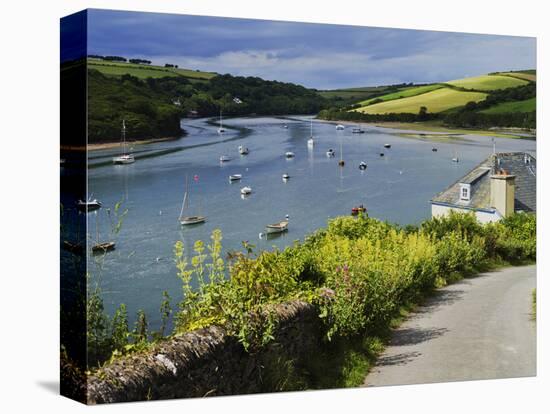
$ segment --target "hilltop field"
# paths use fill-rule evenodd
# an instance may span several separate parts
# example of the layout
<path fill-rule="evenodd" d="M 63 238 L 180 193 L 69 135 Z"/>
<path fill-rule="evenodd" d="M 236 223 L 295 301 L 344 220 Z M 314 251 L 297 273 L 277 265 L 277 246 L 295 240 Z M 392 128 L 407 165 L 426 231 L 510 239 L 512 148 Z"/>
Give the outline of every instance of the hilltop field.
<path fill-rule="evenodd" d="M 418 85 L 400 85 L 387 92 L 388 87 L 371 88 L 369 95 L 358 96 L 355 91 L 355 103 L 349 99 L 354 90 L 323 91 L 322 94 L 331 100 L 332 105 L 330 109 L 321 111 L 320 117 L 324 119 L 372 122 L 430 122 L 428 126 L 432 125 L 468 128 L 515 127 L 531 129 L 535 128 L 536 98 L 536 70 L 531 70 L 512 72 L 500 72 L 430 84 Z"/>

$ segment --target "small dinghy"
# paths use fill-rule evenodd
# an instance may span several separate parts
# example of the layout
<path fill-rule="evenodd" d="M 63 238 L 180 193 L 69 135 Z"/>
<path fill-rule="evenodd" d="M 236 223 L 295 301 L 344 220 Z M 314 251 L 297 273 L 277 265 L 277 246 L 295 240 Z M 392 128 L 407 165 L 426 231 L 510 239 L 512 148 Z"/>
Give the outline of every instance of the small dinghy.
<path fill-rule="evenodd" d="M 384 157 L 384 153 L 380 153 L 380 157 Z"/>
<path fill-rule="evenodd" d="M 295 154 L 293 152 L 289 151 L 285 153 L 285 157 L 288 159 L 296 157 L 295 156 Z"/>
<path fill-rule="evenodd" d="M 247 147 L 239 146 L 238 148 L 240 155 L 248 155 L 249 153 L 249 149 Z"/>
<path fill-rule="evenodd" d="M 229 181 L 237 181 L 242 179 L 242 175 L 240 174 L 234 174 L 229 176 Z"/>
<path fill-rule="evenodd" d="M 227 162 L 231 160 L 231 158 L 230 157 L 226 155 L 222 155 L 219 160 L 223 163 L 223 162 Z"/>
<path fill-rule="evenodd" d="M 115 249 L 115 242 L 111 241 L 107 242 L 106 242 L 95 244 L 92 248 L 92 253 L 95 254 L 101 254 L 106 253 Z"/>
<path fill-rule="evenodd" d="M 267 234 L 281 233 L 287 231 L 288 229 L 288 223 L 289 225 L 288 219 L 286 219 L 278 223 L 270 224 L 266 225 L 265 229 Z"/>
<path fill-rule="evenodd" d="M 330 149 L 326 152 L 327 157 L 329 157 L 330 158 L 335 156 L 335 152 L 332 148 Z"/>
<path fill-rule="evenodd" d="M 248 186 L 242 187 L 240 191 L 242 195 L 250 195 L 252 192 L 252 188 Z"/>
<path fill-rule="evenodd" d="M 359 169 L 361 170 L 365 170 L 367 169 L 367 165 L 366 163 L 362 161 L 359 165 Z"/>
<path fill-rule="evenodd" d="M 438 151 L 437 148 L 433 147 L 432 150 L 432 152 L 437 152 Z"/>
<path fill-rule="evenodd" d="M 385 145 L 384 143 L 384 147 L 388 149 L 391 148 L 391 144 L 386 143 Z"/>
<path fill-rule="evenodd" d="M 355 134 L 361 134 L 365 133 L 365 131 L 359 127 L 356 127 L 352 128 L 352 133 Z"/>
<path fill-rule="evenodd" d="M 87 201 L 79 200 L 76 202 L 76 205 L 77 209 L 84 212 L 88 212 L 96 210 L 100 208 L 101 207 L 101 203 L 96 199 L 91 200 L 93 199 Z"/>
<path fill-rule="evenodd" d="M 336 126 L 336 130 L 343 130 L 345 129 L 344 125 L 339 124 L 337 125 Z"/>
<path fill-rule="evenodd" d="M 362 204 L 361 205 L 354 207 L 351 210 L 351 214 L 352 216 L 356 216 L 360 214 L 361 213 L 365 213 L 367 210 Z"/>
<path fill-rule="evenodd" d="M 288 180 L 290 177 L 290 175 L 286 173 L 285 172 L 282 176 L 283 180 Z"/>

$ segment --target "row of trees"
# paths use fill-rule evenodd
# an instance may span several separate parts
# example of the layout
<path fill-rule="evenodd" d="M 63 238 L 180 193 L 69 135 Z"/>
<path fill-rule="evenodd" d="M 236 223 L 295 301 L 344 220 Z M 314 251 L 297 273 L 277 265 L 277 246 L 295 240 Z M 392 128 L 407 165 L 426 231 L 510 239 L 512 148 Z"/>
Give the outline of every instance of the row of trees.
<path fill-rule="evenodd" d="M 144 64 L 149 65 L 152 63 L 150 60 L 144 59 L 134 58 L 128 59 L 124 57 L 120 56 L 116 56 L 106 55 L 108 56 L 101 55 L 91 54 L 87 56 L 89 57 L 88 58 L 98 59 L 107 61 L 122 62 L 128 62 L 136 64 Z"/>

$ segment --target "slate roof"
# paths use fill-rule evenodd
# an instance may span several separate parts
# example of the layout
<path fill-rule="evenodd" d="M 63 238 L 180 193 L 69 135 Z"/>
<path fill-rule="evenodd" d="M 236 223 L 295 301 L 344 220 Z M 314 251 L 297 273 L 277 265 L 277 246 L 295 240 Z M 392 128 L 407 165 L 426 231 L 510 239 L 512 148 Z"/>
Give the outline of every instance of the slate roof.
<path fill-rule="evenodd" d="M 495 210 L 490 204 L 490 178 L 492 171 L 496 168 L 504 170 L 509 174 L 515 175 L 515 211 L 536 212 L 536 160 L 532 155 L 522 152 L 511 152 L 509 153 L 497 153 L 490 156 L 460 179 L 438 194 L 432 199 L 432 203 L 440 203 L 455 207 L 478 210 Z M 460 183 L 470 184 L 470 201 L 460 200 Z M 497 161 L 496 166 L 494 155 Z"/>

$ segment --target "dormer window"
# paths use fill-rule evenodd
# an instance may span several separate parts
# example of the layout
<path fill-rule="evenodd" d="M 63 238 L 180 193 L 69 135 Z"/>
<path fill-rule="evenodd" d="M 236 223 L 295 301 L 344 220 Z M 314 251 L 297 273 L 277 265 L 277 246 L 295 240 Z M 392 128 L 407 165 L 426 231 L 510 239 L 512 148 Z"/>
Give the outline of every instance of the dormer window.
<path fill-rule="evenodd" d="M 460 200 L 465 201 L 469 201 L 470 199 L 470 185 L 468 184 L 461 184 L 460 187 Z"/>

